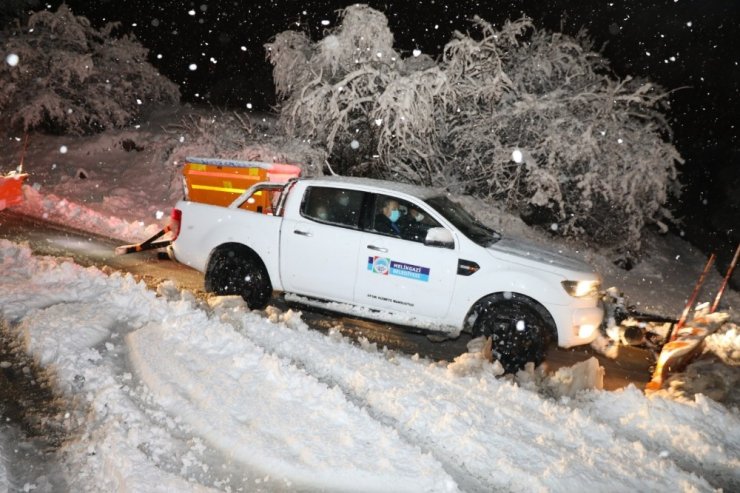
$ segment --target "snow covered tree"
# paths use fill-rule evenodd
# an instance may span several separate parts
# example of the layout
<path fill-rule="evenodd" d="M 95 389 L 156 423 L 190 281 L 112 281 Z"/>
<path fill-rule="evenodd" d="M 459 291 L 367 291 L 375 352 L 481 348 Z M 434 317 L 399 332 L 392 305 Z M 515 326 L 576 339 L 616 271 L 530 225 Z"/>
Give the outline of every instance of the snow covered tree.
<path fill-rule="evenodd" d="M 48 132 L 82 134 L 96 132 L 130 123 L 146 105 L 179 102 L 179 91 L 176 85 L 161 75 L 147 61 L 148 51 L 132 36 L 115 37 L 112 33 L 118 24 L 111 22 L 100 30 L 93 28 L 87 18 L 75 15 L 64 3 L 56 12 L 42 11 L 33 14 L 24 25 L 4 29 L 0 34 L 0 44 L 6 60 L 0 68 L 0 111 L 6 124 L 25 129 L 42 129 Z"/>
<path fill-rule="evenodd" d="M 670 129 L 661 113 L 668 93 L 648 82 L 614 77 L 606 61 L 592 46 L 584 32 L 574 37 L 537 29 L 527 17 L 505 23 L 499 29 L 482 19 L 473 18 L 473 34 L 456 33 L 437 62 L 416 52 L 405 58 L 393 49 L 393 38 L 384 15 L 362 4 L 344 9 L 341 24 L 316 43 L 300 32 L 285 31 L 266 46 L 281 106 L 281 119 L 284 129 L 326 148 L 336 172 L 375 176 L 444 187 L 455 193 L 466 193 L 501 202 L 529 221 L 554 232 L 609 246 L 625 255 L 639 250 L 642 227 L 671 216 L 664 206 L 670 193 L 678 193 L 676 163 L 682 159 L 670 141 Z"/>

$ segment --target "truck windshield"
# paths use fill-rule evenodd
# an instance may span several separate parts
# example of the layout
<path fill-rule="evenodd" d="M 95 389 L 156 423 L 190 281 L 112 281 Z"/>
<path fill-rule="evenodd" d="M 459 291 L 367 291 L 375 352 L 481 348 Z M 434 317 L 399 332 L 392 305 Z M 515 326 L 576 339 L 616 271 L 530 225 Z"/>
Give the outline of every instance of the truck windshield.
<path fill-rule="evenodd" d="M 499 233 L 492 229 L 482 224 L 477 220 L 461 206 L 444 196 L 438 196 L 425 200 L 431 207 L 443 216 L 457 228 L 467 237 L 474 242 L 485 247 L 489 246 L 497 242 L 502 237 Z"/>

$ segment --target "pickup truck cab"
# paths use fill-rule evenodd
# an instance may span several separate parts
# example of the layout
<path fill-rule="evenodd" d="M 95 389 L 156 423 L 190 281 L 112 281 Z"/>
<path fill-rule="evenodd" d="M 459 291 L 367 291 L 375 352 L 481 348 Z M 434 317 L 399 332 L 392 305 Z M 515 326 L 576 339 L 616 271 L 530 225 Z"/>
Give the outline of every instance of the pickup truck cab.
<path fill-rule="evenodd" d="M 542 362 L 547 345 L 554 340 L 563 348 L 592 342 L 604 315 L 599 303 L 600 277 L 583 262 L 505 237 L 480 223 L 443 191 L 391 182 L 347 177 L 300 178 L 279 184 L 265 182 L 254 185 L 226 207 L 183 200 L 175 206 L 180 228 L 170 250 L 175 259 L 204 273 L 206 290 L 221 294 L 241 294 L 252 309 L 263 308 L 276 290 L 284 293 L 287 300 L 375 320 L 403 325 L 439 336 L 456 337 L 463 331 L 492 337 L 493 352 L 507 371 L 515 371 L 529 361 Z M 270 209 L 249 210 L 244 206 L 264 197 L 269 194 Z"/>

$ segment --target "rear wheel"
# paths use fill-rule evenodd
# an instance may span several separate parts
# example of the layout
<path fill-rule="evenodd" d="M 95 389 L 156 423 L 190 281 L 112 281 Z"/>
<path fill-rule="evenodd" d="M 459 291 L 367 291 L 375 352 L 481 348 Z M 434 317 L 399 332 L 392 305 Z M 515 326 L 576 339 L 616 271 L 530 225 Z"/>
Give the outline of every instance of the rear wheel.
<path fill-rule="evenodd" d="M 550 339 L 550 326 L 546 323 L 544 318 L 534 306 L 532 301 L 521 295 L 512 294 L 508 296 L 492 296 L 481 301 L 476 309 L 477 317 L 473 326 L 473 335 L 477 337 L 482 336 L 491 337 L 493 356 L 500 362 L 507 373 L 513 373 L 523 368 L 528 361 L 538 365 L 543 361 Z"/>
<path fill-rule="evenodd" d="M 205 290 L 220 295 L 240 295 L 251 309 L 261 309 L 266 306 L 272 293 L 272 288 L 269 276 L 262 262 L 254 253 L 243 248 L 234 247 L 221 249 L 215 252 L 212 256 L 207 269 L 205 279 Z"/>

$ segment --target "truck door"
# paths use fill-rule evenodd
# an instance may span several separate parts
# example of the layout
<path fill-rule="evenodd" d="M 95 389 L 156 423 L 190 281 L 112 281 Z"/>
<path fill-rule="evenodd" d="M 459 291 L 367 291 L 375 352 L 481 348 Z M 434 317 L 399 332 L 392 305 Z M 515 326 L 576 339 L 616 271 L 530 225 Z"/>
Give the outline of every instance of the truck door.
<path fill-rule="evenodd" d="M 355 303 L 367 307 L 435 318 L 444 317 L 448 311 L 457 275 L 458 253 L 455 247 L 424 245 L 427 230 L 441 226 L 432 216 L 428 209 L 420 205 L 386 195 L 376 195 L 373 217 L 368 217 L 360 242 L 355 293 Z"/>
<path fill-rule="evenodd" d="M 323 186 L 310 186 L 305 191 L 299 214 L 286 214 L 282 225 L 280 265 L 281 279 L 285 290 L 294 293 L 348 303 L 352 303 L 356 274 L 355 266 L 362 234 L 358 227 L 364 192 Z"/>

